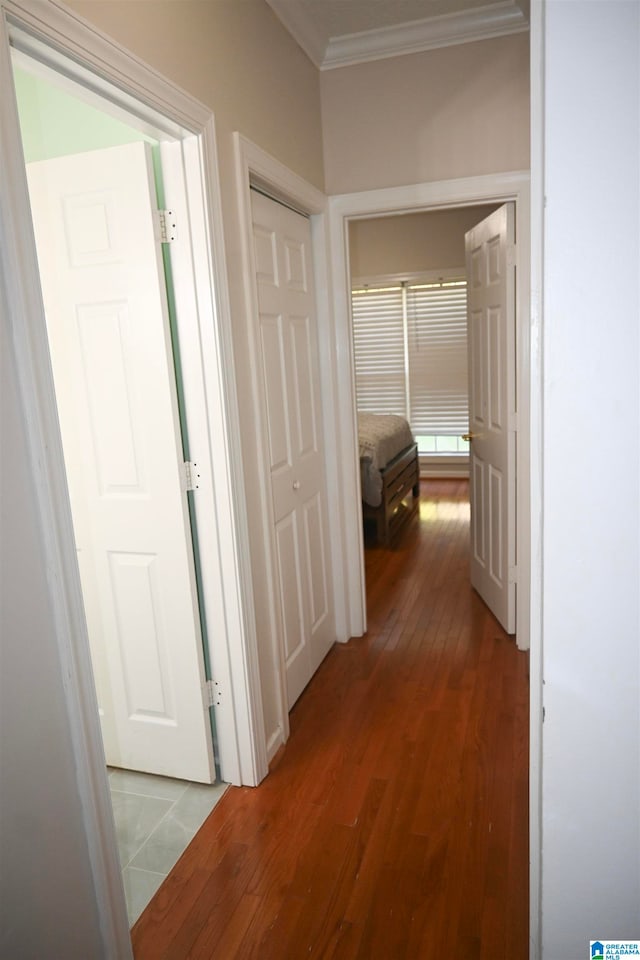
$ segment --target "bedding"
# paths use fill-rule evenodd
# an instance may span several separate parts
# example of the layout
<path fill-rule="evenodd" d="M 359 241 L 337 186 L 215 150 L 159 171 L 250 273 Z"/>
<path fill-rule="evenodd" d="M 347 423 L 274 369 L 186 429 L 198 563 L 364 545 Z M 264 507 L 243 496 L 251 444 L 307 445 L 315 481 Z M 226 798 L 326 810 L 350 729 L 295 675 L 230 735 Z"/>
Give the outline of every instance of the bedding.
<path fill-rule="evenodd" d="M 359 452 L 361 467 L 362 500 L 371 507 L 378 507 L 382 503 L 383 483 L 382 470 L 402 451 L 414 444 L 414 439 L 408 422 L 400 416 L 375 414 L 366 412 L 358 412 Z"/>

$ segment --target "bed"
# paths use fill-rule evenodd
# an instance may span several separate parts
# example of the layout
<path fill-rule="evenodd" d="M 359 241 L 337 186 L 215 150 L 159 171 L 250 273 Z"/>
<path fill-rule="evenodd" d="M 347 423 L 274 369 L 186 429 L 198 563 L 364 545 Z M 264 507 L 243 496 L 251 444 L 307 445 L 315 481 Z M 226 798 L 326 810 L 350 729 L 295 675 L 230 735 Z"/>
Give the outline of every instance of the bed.
<path fill-rule="evenodd" d="M 363 515 L 364 521 L 374 521 L 377 540 L 384 545 L 389 545 L 416 511 L 419 503 L 419 465 L 417 447 L 408 423 L 404 418 L 397 416 L 358 412 L 358 426 Z"/>

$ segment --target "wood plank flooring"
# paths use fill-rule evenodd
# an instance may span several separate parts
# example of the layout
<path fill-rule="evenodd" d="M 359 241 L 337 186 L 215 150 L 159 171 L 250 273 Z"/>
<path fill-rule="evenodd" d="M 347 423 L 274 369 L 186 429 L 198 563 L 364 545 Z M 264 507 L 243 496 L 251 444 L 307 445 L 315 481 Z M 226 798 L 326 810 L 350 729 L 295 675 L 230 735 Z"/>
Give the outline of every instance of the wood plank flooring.
<path fill-rule="evenodd" d="M 132 935 L 136 960 L 196 960 L 338 958 L 346 960 L 431 960 L 434 956 L 465 960 L 524 960 L 528 955 L 528 694 L 527 655 L 519 652 L 468 585 L 468 486 L 460 481 L 423 481 L 420 512 L 394 548 L 367 548 L 368 635 L 334 647 L 291 713 L 291 736 L 260 788 L 229 788 L 135 926 Z"/>

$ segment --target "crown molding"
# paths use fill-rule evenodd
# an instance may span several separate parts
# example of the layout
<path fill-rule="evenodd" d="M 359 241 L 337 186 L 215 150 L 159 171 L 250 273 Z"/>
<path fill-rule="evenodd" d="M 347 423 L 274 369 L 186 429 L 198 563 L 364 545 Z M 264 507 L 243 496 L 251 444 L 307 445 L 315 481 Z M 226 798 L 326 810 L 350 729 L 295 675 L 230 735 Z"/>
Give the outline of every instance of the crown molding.
<path fill-rule="evenodd" d="M 267 0 L 269 6 L 319 70 L 328 70 L 360 63 L 426 51 L 432 49 L 527 31 L 530 25 L 517 0 L 505 0 L 460 12 L 421 19 L 393 26 L 365 31 L 331 38 L 327 43 L 304 3 L 287 0 Z"/>
<path fill-rule="evenodd" d="M 348 65 L 426 51 L 431 49 L 527 31 L 529 24 L 521 9 L 511 0 L 504 1 L 457 13 L 443 15 L 405 23 L 392 27 L 372 30 L 330 39 L 321 68 L 325 70 Z"/>

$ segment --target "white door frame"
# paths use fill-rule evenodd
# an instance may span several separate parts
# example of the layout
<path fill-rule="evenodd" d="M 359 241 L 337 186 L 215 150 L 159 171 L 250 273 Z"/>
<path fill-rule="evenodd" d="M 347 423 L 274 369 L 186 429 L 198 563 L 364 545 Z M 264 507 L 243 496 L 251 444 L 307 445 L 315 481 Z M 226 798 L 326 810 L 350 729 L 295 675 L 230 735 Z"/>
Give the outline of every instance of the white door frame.
<path fill-rule="evenodd" d="M 260 367 L 259 345 L 254 335 L 254 319 L 258 314 L 256 277 L 253 253 L 253 235 L 250 190 L 252 184 L 260 186 L 271 196 L 310 216 L 318 327 L 318 338 L 326 466 L 331 576 L 337 640 L 343 642 L 348 639 L 346 624 L 346 598 L 342 573 L 344 567 L 343 536 L 340 515 L 337 451 L 333 439 L 337 427 L 334 391 L 336 361 L 331 325 L 331 289 L 326 196 L 237 131 L 234 136 L 236 179 L 242 247 L 245 308 L 253 406 L 259 454 L 256 458 L 260 504 L 259 518 L 261 546 L 266 559 L 265 572 L 269 601 L 269 630 L 272 641 L 272 660 L 277 665 L 278 715 L 276 728 L 266 731 L 264 767 L 290 735 L 284 662 L 277 638 L 282 636 L 281 613 L 275 600 L 278 595 L 276 587 L 277 568 L 272 505 L 267 465 L 269 461 L 267 424 L 260 398 L 263 394 Z M 254 686 L 260 685 L 257 673 L 253 681 Z"/>
<path fill-rule="evenodd" d="M 517 265 L 518 287 L 516 318 L 518 440 L 517 481 L 517 524 L 519 541 L 517 634 L 519 647 L 526 650 L 529 645 L 529 575 L 528 566 L 529 544 L 529 464 L 528 455 L 529 433 L 529 247 L 530 219 L 528 170 L 509 173 L 372 190 L 332 197 L 329 202 L 334 294 L 334 313 L 336 352 L 339 365 L 337 371 L 340 456 L 340 483 L 344 498 L 349 502 L 359 503 L 355 385 L 350 304 L 350 270 L 348 244 L 348 227 L 351 220 L 439 209 L 514 201 L 516 206 Z M 349 609 L 347 624 L 350 635 L 359 636 L 366 630 L 366 604 L 361 523 L 356 510 L 345 515 Z"/>
<path fill-rule="evenodd" d="M 208 539 L 200 530 L 200 559 L 207 576 L 218 574 L 218 623 L 222 615 L 224 627 L 217 636 L 212 661 L 223 673 L 221 687 L 228 695 L 218 731 L 225 739 L 223 777 L 235 783 L 257 783 L 259 775 L 255 714 L 246 661 L 252 627 L 251 587 L 239 556 L 242 511 L 235 507 L 244 498 L 238 438 L 240 434 L 231 349 L 231 326 L 226 277 L 214 120 L 211 112 L 57 2 L 34 4 L 29 0 L 0 0 L 0 82 L 5 92 L 14 89 L 8 36 L 15 26 L 24 31 L 34 52 L 38 47 L 55 66 L 56 49 L 105 79 L 105 88 L 121 90 L 120 106 L 174 136 L 193 134 L 198 149 L 184 150 L 190 182 L 201 184 L 201 220 L 192 238 L 196 251 L 199 321 L 210 437 L 215 436 L 215 462 L 209 452 L 216 501 L 209 506 L 216 523 Z M 93 679 L 49 357 L 18 118 L 13 96 L 0 99 L 0 275 L 9 308 L 9 340 L 17 373 L 22 404 L 29 429 L 27 438 L 55 611 L 54 629 L 65 688 L 77 779 L 106 956 L 131 957 L 130 936 L 116 846 Z"/>

